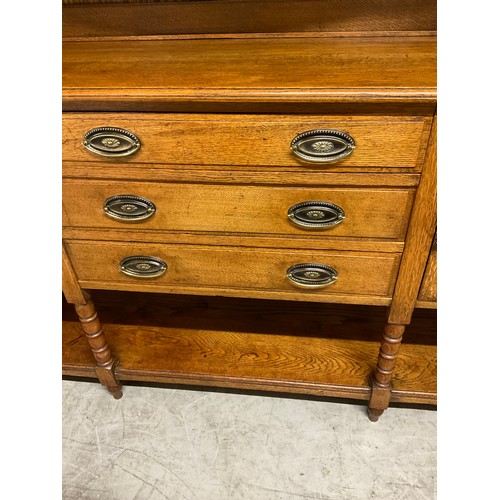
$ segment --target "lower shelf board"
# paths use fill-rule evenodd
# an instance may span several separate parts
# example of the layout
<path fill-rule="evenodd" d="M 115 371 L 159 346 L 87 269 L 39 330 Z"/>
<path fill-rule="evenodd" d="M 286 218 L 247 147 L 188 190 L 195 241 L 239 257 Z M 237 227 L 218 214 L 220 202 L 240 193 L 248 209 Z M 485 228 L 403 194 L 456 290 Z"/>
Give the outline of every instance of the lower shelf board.
<path fill-rule="evenodd" d="M 355 306 L 246 299 L 100 291 L 94 290 L 92 294 L 109 346 L 120 361 L 116 371 L 118 380 L 182 384 L 360 399 L 368 399 L 370 394 L 369 379 L 375 368 L 386 316 L 385 307 Z M 411 325 L 407 328 L 394 373 L 392 402 L 436 404 L 436 310 L 416 310 Z M 95 362 L 73 307 L 63 301 L 63 376 L 93 377 Z"/>

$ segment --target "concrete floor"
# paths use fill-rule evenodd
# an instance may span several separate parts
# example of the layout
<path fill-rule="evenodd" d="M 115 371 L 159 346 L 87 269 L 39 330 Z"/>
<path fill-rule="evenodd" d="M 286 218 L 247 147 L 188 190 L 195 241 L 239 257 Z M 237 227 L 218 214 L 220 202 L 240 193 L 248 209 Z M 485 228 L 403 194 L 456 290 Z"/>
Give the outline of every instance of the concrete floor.
<path fill-rule="evenodd" d="M 365 405 L 212 392 L 132 386 L 125 386 L 123 399 L 116 401 L 97 383 L 63 381 L 63 499 L 148 500 L 164 499 L 237 500 L 337 499 L 344 500 L 432 500 L 436 498 L 436 411 L 392 407 L 374 424 L 367 419 Z"/>

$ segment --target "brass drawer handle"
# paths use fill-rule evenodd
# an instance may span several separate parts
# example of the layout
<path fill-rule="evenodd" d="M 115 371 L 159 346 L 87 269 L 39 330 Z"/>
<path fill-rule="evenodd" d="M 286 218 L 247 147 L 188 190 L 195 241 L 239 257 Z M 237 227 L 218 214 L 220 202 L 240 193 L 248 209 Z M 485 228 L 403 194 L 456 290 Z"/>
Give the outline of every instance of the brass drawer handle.
<path fill-rule="evenodd" d="M 165 273 L 168 267 L 166 263 L 160 258 L 148 256 L 130 256 L 123 259 L 120 263 L 120 271 L 129 276 L 144 278 L 152 278 L 160 276 Z"/>
<path fill-rule="evenodd" d="M 307 131 L 297 135 L 292 141 L 290 146 L 292 153 L 301 159 L 308 162 L 321 163 L 335 162 L 341 160 L 351 154 L 355 148 L 355 141 L 348 133 L 336 130 L 321 129 L 315 130 Z"/>
<path fill-rule="evenodd" d="M 130 131 L 121 128 L 109 127 L 99 127 L 90 130 L 85 135 L 83 139 L 83 144 L 86 149 L 96 154 L 109 157 L 122 157 L 132 155 L 140 149 L 141 143 L 138 137 Z"/>
<path fill-rule="evenodd" d="M 308 201 L 296 204 L 289 208 L 287 215 L 292 222 L 299 226 L 308 228 L 317 229 L 327 228 L 341 223 L 345 216 L 344 210 L 339 206 L 329 202 L 319 201 Z"/>
<path fill-rule="evenodd" d="M 110 218 L 124 222 L 131 222 L 140 221 L 149 218 L 155 213 L 156 209 L 155 205 L 149 200 L 143 197 L 132 195 L 117 195 L 106 199 L 103 206 L 104 213 Z"/>
<path fill-rule="evenodd" d="M 322 264 L 310 263 L 292 265 L 287 271 L 287 278 L 296 286 L 303 288 L 316 289 L 325 287 L 333 283 L 337 280 L 338 274 L 334 268 Z"/>

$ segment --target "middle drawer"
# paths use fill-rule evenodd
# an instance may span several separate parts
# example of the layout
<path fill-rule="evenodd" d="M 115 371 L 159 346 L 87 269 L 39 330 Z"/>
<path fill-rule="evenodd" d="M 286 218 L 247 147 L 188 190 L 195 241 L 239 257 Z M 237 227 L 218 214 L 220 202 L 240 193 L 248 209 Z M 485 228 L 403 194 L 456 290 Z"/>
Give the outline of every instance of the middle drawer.
<path fill-rule="evenodd" d="M 306 236 L 320 232 L 325 236 L 357 237 L 400 240 L 404 239 L 414 195 L 414 188 L 314 188 L 296 187 L 153 183 L 64 179 L 63 184 L 63 225 L 67 227 L 116 228 L 131 226 L 137 229 L 192 232 L 219 232 Z M 144 198 L 153 204 L 152 216 L 133 223 L 133 212 L 138 209 L 124 197 L 123 205 L 112 198 L 125 195 Z M 106 200 L 115 212 L 125 214 L 128 209 L 132 216 L 131 220 L 110 218 L 104 211 Z M 334 224 L 324 226 L 330 219 Z"/>

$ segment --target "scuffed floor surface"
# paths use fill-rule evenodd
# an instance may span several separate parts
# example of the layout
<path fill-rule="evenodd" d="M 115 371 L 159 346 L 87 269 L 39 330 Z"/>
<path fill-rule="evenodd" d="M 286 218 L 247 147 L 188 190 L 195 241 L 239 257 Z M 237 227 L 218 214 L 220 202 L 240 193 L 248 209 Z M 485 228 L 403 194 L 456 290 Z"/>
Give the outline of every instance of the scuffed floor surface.
<path fill-rule="evenodd" d="M 365 407 L 359 405 L 247 395 L 132 386 L 125 386 L 123 399 L 116 401 L 97 383 L 63 381 L 63 499 L 148 500 L 166 499 L 173 500 L 281 500 L 310 499 L 361 500 L 373 499 L 394 500 L 432 500 L 436 498 L 436 411 L 390 408 L 375 424 L 368 420 Z"/>

